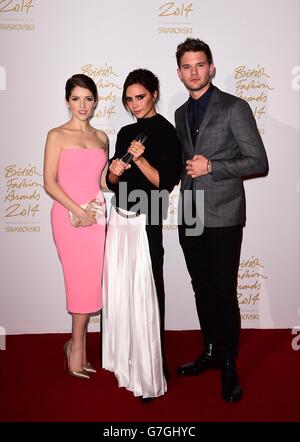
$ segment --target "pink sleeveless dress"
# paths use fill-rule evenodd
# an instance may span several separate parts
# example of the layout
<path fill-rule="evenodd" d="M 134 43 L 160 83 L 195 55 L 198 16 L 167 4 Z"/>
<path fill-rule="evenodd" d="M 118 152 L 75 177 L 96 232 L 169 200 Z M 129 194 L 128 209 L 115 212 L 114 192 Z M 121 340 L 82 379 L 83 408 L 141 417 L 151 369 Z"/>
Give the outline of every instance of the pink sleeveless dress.
<path fill-rule="evenodd" d="M 106 223 L 104 218 L 96 224 L 85 227 L 73 227 L 70 221 L 68 210 L 55 200 L 51 212 L 52 231 L 57 250 L 63 269 L 65 285 L 67 310 L 72 313 L 80 313 L 85 314 L 99 311 L 102 306 L 102 292 L 101 288 L 105 232 Z M 58 182 L 62 189 L 79 205 L 83 204 L 97 197 L 104 203 L 103 193 L 99 190 L 101 173 L 106 163 L 107 158 L 104 150 L 100 148 L 72 148 L 62 150 L 59 161 L 58 172 Z"/>

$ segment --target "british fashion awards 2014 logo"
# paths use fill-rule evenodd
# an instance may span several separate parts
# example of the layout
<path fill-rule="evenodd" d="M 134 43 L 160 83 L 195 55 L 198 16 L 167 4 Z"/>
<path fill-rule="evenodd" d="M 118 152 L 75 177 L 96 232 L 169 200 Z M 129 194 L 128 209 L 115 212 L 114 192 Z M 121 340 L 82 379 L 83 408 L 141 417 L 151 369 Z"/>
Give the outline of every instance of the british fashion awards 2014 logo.
<path fill-rule="evenodd" d="M 3 201 L 4 210 L 5 228 L 5 233 L 34 233 L 40 231 L 39 221 L 41 196 L 43 191 L 42 180 L 42 174 L 39 170 L 38 166 L 35 166 L 30 163 L 24 167 L 14 164 L 10 164 L 4 168 L 5 191 Z"/>
<path fill-rule="evenodd" d="M 99 121 L 99 127 L 106 132 L 109 137 L 116 134 L 115 122 L 118 111 L 118 99 L 121 94 L 122 87 L 120 83 L 119 75 L 116 70 L 111 64 L 106 63 L 102 66 L 96 66 L 92 64 L 86 64 L 81 67 L 81 72 L 90 77 L 95 81 L 98 91 L 98 105 L 95 111 L 93 121 L 97 127 Z"/>
<path fill-rule="evenodd" d="M 266 115 L 267 111 L 269 95 L 274 88 L 270 85 L 271 76 L 265 67 L 259 64 L 255 67 L 249 67 L 245 65 L 241 65 L 235 68 L 234 72 L 235 84 L 235 92 L 237 96 L 248 102 L 251 107 L 258 126 L 258 129 L 262 136 L 265 132 L 263 125 L 263 117 Z"/>
<path fill-rule="evenodd" d="M 191 36 L 193 32 L 191 20 L 194 10 L 192 2 L 162 2 L 158 9 L 158 18 L 159 22 L 158 31 L 159 34 L 168 35 L 174 35 L 174 34 L 186 36 Z"/>
<path fill-rule="evenodd" d="M 34 31 L 34 25 L 33 20 L 32 13 L 34 9 L 35 5 L 33 0 L 0 0 L 0 31 Z M 13 23 L 8 22 L 11 20 Z"/>

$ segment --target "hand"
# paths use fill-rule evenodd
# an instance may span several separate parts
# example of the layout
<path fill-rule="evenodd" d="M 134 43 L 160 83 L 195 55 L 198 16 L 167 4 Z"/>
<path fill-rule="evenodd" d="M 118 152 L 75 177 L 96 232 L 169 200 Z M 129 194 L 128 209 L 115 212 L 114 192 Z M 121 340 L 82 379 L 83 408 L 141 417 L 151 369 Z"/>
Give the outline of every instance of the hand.
<path fill-rule="evenodd" d="M 187 174 L 194 178 L 201 176 L 207 175 L 207 164 L 208 160 L 205 156 L 201 155 L 195 155 L 191 160 L 187 160 L 186 163 L 186 168 Z"/>
<path fill-rule="evenodd" d="M 82 227 L 89 226 L 95 223 L 96 223 L 96 213 L 93 211 L 89 211 L 82 209 L 82 211 L 79 217 L 79 221 L 76 226 L 77 227 Z"/>
<path fill-rule="evenodd" d="M 129 164 L 123 163 L 120 159 L 117 159 L 113 160 L 109 167 L 109 171 L 113 174 L 117 176 L 121 176 L 124 172 L 126 170 L 130 168 L 132 166 Z"/>
<path fill-rule="evenodd" d="M 133 155 L 133 161 L 135 162 L 137 161 L 143 156 L 145 149 L 144 145 L 141 142 L 137 141 L 133 140 L 135 141 L 132 141 L 129 148 L 128 147 L 128 152 Z"/>

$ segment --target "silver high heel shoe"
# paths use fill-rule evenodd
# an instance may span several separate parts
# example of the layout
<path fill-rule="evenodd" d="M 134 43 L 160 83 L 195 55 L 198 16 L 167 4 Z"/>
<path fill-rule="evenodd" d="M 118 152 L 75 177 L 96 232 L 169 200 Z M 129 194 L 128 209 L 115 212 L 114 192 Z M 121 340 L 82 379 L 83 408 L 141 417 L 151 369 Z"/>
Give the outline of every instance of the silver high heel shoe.
<path fill-rule="evenodd" d="M 82 370 L 74 371 L 69 370 L 68 364 L 68 360 L 67 353 L 68 347 L 70 343 L 70 341 L 67 341 L 64 345 L 65 364 L 65 371 L 66 371 L 68 375 L 73 376 L 79 378 L 86 379 L 90 379 L 90 377 L 87 371 L 83 368 Z"/>
<path fill-rule="evenodd" d="M 83 368 L 86 372 L 91 373 L 97 373 L 97 371 L 95 367 L 89 362 L 87 362 L 86 365 L 83 366 Z"/>

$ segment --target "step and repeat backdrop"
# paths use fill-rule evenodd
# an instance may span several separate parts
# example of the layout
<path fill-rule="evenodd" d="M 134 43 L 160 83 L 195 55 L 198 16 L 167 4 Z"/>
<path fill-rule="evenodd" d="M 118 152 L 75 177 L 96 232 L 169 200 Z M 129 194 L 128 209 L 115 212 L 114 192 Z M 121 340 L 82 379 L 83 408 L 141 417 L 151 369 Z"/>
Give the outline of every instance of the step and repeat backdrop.
<path fill-rule="evenodd" d="M 1 150 L 0 168 L 1 180 L 1 267 L 0 326 L 7 334 L 64 332 L 70 330 L 70 317 L 66 311 L 62 271 L 53 241 L 50 224 L 51 198 L 44 193 L 42 173 L 44 144 L 48 130 L 66 122 L 69 116 L 64 99 L 64 83 L 73 73 L 85 73 L 95 80 L 99 93 L 99 102 L 92 124 L 106 132 L 110 140 L 110 155 L 114 152 L 116 136 L 120 127 L 133 121 L 121 105 L 122 85 L 129 71 L 139 67 L 150 69 L 160 78 L 162 96 L 157 110 L 173 123 L 175 109 L 187 99 L 187 93 L 177 76 L 175 54 L 177 45 L 188 37 L 197 37 L 207 42 L 212 50 L 216 67 L 215 85 L 246 100 L 252 108 L 269 157 L 270 171 L 266 177 L 246 181 L 247 215 L 238 280 L 238 294 L 243 328 L 291 328 L 299 324 L 299 101 L 300 77 L 299 40 L 299 0 L 262 0 L 212 0 L 208 1 L 120 0 L 0 0 L 0 128 Z M 178 240 L 176 227 L 167 222 L 164 228 L 166 302 L 166 329 L 194 329 L 198 327 L 192 289 Z M 171 217 L 176 215 L 177 187 L 172 194 L 169 212 Z M 90 330 L 98 331 L 100 319 L 97 315 L 91 318 Z"/>

